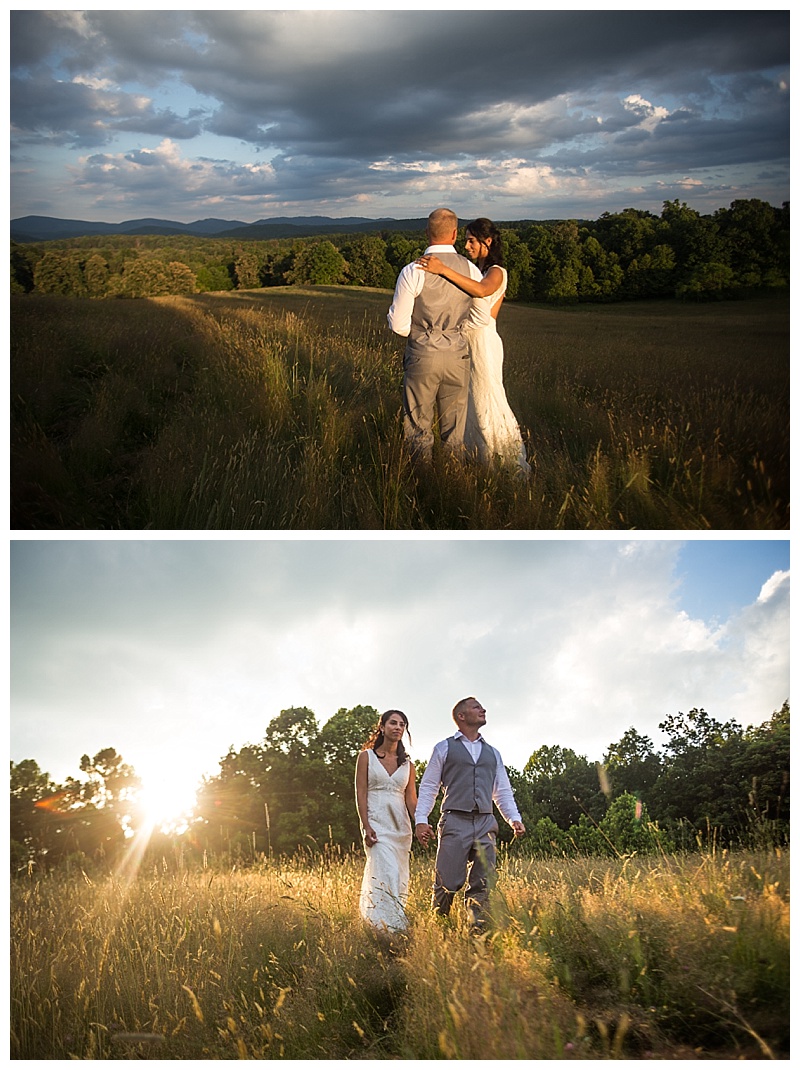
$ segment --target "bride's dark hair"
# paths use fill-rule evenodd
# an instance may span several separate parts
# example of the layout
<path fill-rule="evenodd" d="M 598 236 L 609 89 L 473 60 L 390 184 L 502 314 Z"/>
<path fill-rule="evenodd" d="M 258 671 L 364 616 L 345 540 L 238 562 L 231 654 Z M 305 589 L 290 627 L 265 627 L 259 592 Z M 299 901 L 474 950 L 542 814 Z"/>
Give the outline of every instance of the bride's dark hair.
<path fill-rule="evenodd" d="M 487 249 L 486 261 L 483 268 L 484 272 L 494 265 L 504 266 L 504 254 L 502 238 L 500 232 L 494 223 L 489 218 L 481 217 L 466 225 L 465 231 L 480 241 L 485 242 L 487 238 L 492 238 L 491 244 Z"/>
<path fill-rule="evenodd" d="M 384 729 L 386 722 L 390 716 L 397 715 L 402 718 L 405 725 L 406 731 L 408 731 L 408 720 L 406 716 L 402 711 L 396 710 L 388 710 L 382 714 L 377 724 L 370 737 L 364 745 L 363 750 L 371 749 L 376 750 L 380 749 L 383 745 L 385 741 Z M 398 767 L 405 763 L 408 758 L 402 739 L 398 743 L 397 754 Z"/>

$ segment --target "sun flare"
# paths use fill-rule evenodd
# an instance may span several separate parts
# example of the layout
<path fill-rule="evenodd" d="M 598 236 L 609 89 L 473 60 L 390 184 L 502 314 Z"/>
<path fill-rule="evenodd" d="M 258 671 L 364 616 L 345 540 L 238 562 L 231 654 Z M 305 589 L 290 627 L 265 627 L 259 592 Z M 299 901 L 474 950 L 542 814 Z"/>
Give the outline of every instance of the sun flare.
<path fill-rule="evenodd" d="M 152 829 L 157 829 L 165 832 L 186 830 L 188 819 L 195 802 L 193 794 L 184 787 L 167 780 L 160 782 L 155 780 L 143 785 L 138 796 L 138 803 L 141 808 L 146 826 Z"/>

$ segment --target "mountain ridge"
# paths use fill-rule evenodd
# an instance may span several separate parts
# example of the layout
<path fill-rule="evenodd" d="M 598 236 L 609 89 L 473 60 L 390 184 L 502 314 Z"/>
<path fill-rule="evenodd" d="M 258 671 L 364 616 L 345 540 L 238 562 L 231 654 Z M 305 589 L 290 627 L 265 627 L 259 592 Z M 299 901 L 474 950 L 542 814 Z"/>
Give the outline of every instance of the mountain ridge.
<path fill-rule="evenodd" d="M 426 219 L 402 220 L 389 218 L 306 216 L 264 218 L 249 224 L 243 221 L 209 218 L 183 223 L 167 219 L 151 218 L 134 219 L 115 223 L 34 215 L 28 215 L 11 219 L 10 230 L 12 240 L 25 243 L 91 236 L 116 235 L 184 235 L 191 236 L 248 239 L 309 236 L 321 233 L 341 233 L 345 231 L 377 231 L 387 229 L 417 229 L 425 226 Z"/>

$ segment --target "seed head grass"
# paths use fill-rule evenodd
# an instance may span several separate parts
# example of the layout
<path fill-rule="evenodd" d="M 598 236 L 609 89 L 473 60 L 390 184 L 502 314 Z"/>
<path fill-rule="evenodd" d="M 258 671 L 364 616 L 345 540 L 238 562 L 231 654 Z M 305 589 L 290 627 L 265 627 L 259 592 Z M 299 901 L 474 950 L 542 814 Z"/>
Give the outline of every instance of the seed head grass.
<path fill-rule="evenodd" d="M 669 303 L 553 309 L 508 304 L 501 313 L 506 391 L 523 433 L 533 473 L 527 482 L 505 469 L 453 463 L 438 454 L 429 470 L 415 471 L 403 443 L 401 400 L 403 342 L 385 326 L 389 292 L 341 287 L 287 288 L 141 300 L 93 301 L 50 296 L 12 298 L 12 525 L 17 528 L 282 529 L 631 529 L 783 528 L 788 526 L 789 418 L 788 302 L 781 298 L 698 306 Z"/>
<path fill-rule="evenodd" d="M 537 861 L 504 854 L 492 900 L 493 921 L 484 935 L 473 935 L 459 899 L 447 920 L 430 912 L 431 855 L 413 857 L 408 934 L 388 941 L 366 927 L 356 912 L 363 862 L 359 855 L 306 852 L 291 859 L 260 862 L 246 871 L 141 869 L 133 878 L 79 872 L 18 879 L 12 883 L 11 1053 L 13 1058 L 312 1059 L 542 1059 L 569 1058 L 786 1057 L 788 1050 L 788 856 L 774 853 Z"/>

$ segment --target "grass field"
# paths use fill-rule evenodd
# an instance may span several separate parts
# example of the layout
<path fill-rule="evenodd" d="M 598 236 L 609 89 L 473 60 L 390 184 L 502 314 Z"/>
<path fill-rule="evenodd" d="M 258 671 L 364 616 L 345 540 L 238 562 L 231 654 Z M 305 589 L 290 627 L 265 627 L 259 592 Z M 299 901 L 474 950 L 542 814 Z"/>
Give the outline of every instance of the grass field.
<path fill-rule="evenodd" d="M 525 484 L 508 472 L 437 461 L 429 472 L 414 473 L 403 446 L 400 407 L 403 343 L 385 328 L 389 292 L 338 287 L 289 288 L 132 301 L 92 301 L 53 297 L 12 297 L 12 527 L 19 529 L 786 529 L 789 525 L 789 298 L 693 305 L 672 302 L 548 309 L 506 304 L 498 321 L 506 348 L 506 390 L 526 438 L 534 474 Z"/>
<path fill-rule="evenodd" d="M 749 854 L 711 853 L 650 859 L 530 861 L 508 850 L 501 860 L 499 884 L 493 893 L 494 927 L 476 939 L 458 914 L 445 923 L 428 910 L 432 857 L 413 858 L 409 938 L 391 947 L 379 943 L 356 916 L 363 859 L 331 850 L 241 871 L 183 870 L 178 858 L 151 860 L 139 873 L 101 877 L 83 873 L 14 880 L 11 892 L 11 1057 L 15 1059 L 399 1059 L 758 1059 L 789 1058 L 789 856 L 778 851 Z"/>

